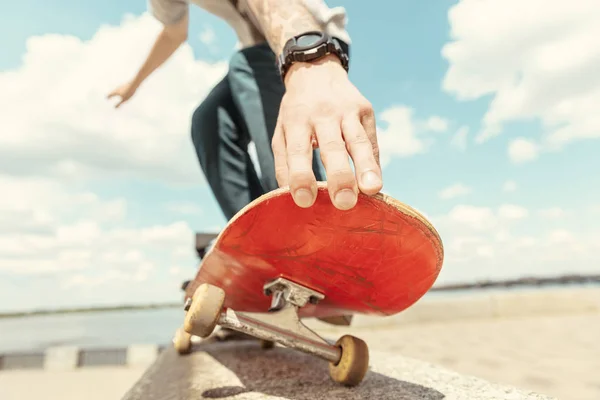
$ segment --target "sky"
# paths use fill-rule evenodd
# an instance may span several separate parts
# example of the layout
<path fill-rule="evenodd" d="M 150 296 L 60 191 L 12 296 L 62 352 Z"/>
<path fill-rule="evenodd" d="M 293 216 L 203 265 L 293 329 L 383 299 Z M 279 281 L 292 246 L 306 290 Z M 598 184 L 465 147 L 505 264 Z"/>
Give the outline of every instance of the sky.
<path fill-rule="evenodd" d="M 350 79 L 375 107 L 382 158 L 385 192 L 423 212 L 436 225 L 445 246 L 445 263 L 436 285 L 480 280 L 600 272 L 596 249 L 600 248 L 600 47 L 596 44 L 600 33 L 600 2 L 593 0 L 440 0 L 432 3 L 416 0 L 368 2 L 360 0 L 328 0 L 330 7 L 343 6 L 348 14 L 348 30 L 352 38 Z M 0 310 L 10 310 L 181 301 L 180 283 L 194 276 L 198 262 L 194 249 L 194 233 L 221 229 L 226 222 L 199 169 L 190 136 L 190 115 L 225 71 L 238 41 L 226 23 L 196 7 L 192 9 L 188 42 L 140 88 L 131 101 L 116 111 L 106 94 L 131 78 L 142 63 L 161 26 L 146 12 L 146 2 L 109 0 L 101 2 L 23 0 L 6 4 L 0 17 L 0 283 Z"/>

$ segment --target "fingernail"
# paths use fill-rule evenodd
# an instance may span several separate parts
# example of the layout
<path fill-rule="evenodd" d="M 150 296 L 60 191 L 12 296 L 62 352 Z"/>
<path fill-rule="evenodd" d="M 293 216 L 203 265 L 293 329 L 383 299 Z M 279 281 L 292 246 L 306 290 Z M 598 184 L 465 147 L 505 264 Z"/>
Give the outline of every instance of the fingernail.
<path fill-rule="evenodd" d="M 357 195 L 352 190 L 348 189 L 344 189 L 337 192 L 334 197 L 335 201 L 337 207 L 341 209 L 350 209 L 356 204 L 357 200 Z"/>
<path fill-rule="evenodd" d="M 375 188 L 381 185 L 381 180 L 377 174 L 375 172 L 371 171 L 367 171 L 362 174 L 362 185 L 371 188 Z"/>
<path fill-rule="evenodd" d="M 294 195 L 294 199 L 297 205 L 304 208 L 310 207 L 312 204 L 313 197 L 310 191 L 306 189 L 299 189 L 295 191 Z"/>

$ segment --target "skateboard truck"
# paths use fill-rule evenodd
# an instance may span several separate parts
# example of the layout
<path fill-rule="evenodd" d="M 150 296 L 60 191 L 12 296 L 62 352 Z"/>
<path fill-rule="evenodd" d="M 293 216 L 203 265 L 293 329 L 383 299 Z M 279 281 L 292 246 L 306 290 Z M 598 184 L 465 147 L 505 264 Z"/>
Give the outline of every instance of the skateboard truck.
<path fill-rule="evenodd" d="M 257 313 L 237 312 L 231 309 L 222 310 L 226 294 L 222 289 L 212 285 L 204 284 L 198 287 L 192 299 L 185 304 L 187 312 L 183 329 L 190 334 L 206 338 L 211 335 L 216 325 L 246 334 L 268 342 L 276 342 L 286 347 L 292 348 L 318 357 L 328 361 L 330 365 L 330 375 L 334 381 L 350 386 L 354 386 L 361 382 L 368 368 L 368 348 L 362 340 L 346 335 L 339 339 L 336 344 L 331 344 L 303 324 L 298 315 L 298 309 L 309 303 L 315 304 L 324 299 L 324 295 L 283 278 L 279 278 L 266 284 L 263 289 L 265 294 L 272 297 L 272 303 L 268 313 Z"/>
<path fill-rule="evenodd" d="M 280 278 L 264 286 L 264 293 L 268 296 L 272 296 L 272 303 L 269 313 L 242 313 L 229 309 L 219 317 L 218 325 L 244 333 L 266 341 L 277 342 L 287 347 L 291 347 L 335 363 L 339 362 L 341 353 L 339 348 L 330 344 L 302 323 L 298 315 L 298 309 L 310 302 L 313 304 L 325 298 L 322 294 L 294 283 L 284 278 Z"/>
<path fill-rule="evenodd" d="M 324 295 L 313 290 L 309 289 L 283 278 L 279 278 L 274 281 L 266 284 L 264 287 L 264 293 L 268 296 L 272 296 L 272 303 L 269 312 L 273 312 L 281 310 L 287 303 L 289 303 L 299 308 L 304 307 L 308 301 L 312 304 L 318 304 L 318 302 L 324 299 Z"/>

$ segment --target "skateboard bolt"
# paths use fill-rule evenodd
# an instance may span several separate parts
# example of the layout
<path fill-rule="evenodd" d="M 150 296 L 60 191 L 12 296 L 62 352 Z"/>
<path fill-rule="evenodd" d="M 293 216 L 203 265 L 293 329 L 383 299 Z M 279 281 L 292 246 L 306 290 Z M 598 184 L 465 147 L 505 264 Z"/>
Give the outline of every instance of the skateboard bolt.
<path fill-rule="evenodd" d="M 271 306 L 269 310 L 269 312 L 273 312 L 281 310 L 285 305 L 286 302 L 284 296 L 284 292 L 280 290 L 279 290 L 274 293 L 274 294 L 272 298 Z"/>

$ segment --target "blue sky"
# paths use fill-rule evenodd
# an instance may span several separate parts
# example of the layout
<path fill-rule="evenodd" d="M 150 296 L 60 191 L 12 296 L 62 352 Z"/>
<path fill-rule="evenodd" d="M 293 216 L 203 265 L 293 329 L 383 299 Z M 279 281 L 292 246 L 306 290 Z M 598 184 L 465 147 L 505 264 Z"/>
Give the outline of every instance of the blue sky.
<path fill-rule="evenodd" d="M 0 232 L 0 309 L 28 308 L 145 301 L 178 301 L 178 283 L 194 274 L 193 232 L 220 228 L 225 222 L 199 171 L 189 140 L 189 114 L 226 69 L 225 63 L 234 50 L 237 38 L 224 22 L 196 7 L 192 11 L 189 44 L 155 74 L 123 109 L 115 112 L 103 97 L 115 86 L 126 81 L 140 64 L 159 27 L 145 12 L 145 2 L 12 1 L 1 15 L 0 101 L 9 117 L 0 126 L 0 191 L 5 193 L 0 212 L 4 227 Z M 600 11 L 594 4 L 572 6 L 558 0 L 544 10 L 536 10 L 536 20 L 527 20 L 527 11 L 512 17 L 502 12 L 517 0 L 385 2 L 385 7 L 370 7 L 368 1 L 328 1 L 329 6 L 345 6 L 349 17 L 348 30 L 353 40 L 350 78 L 372 103 L 376 111 L 387 162 L 384 171 L 384 191 L 428 214 L 439 229 L 446 246 L 447 259 L 439 282 L 600 271 L 593 249 L 600 245 L 600 158 L 600 124 L 595 113 L 600 96 L 598 49 L 590 39 L 598 30 L 592 22 Z M 479 134 L 496 130 L 501 133 L 478 141 Z"/>

